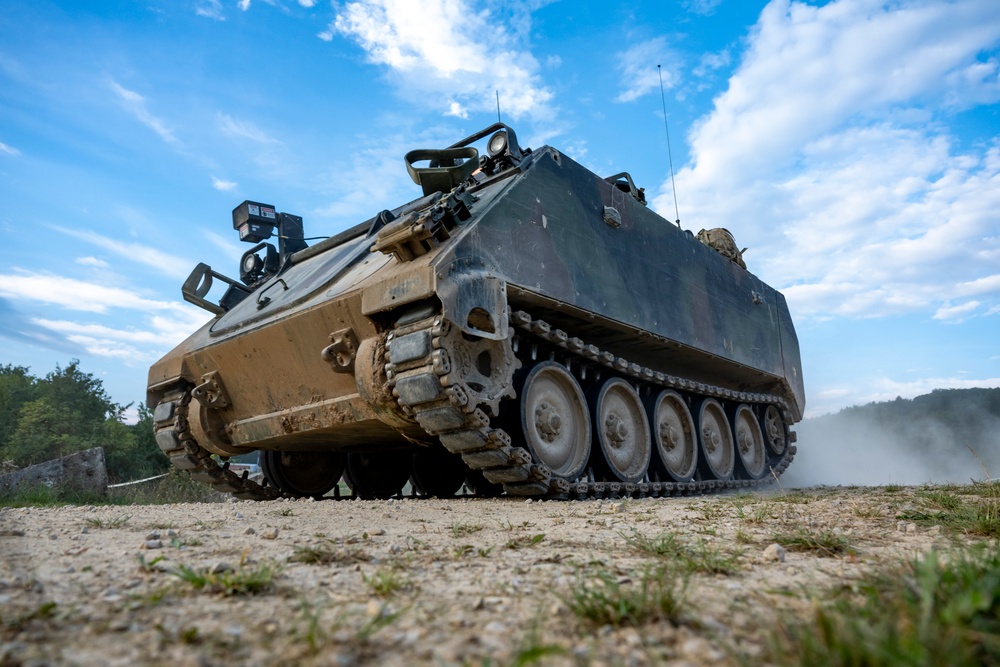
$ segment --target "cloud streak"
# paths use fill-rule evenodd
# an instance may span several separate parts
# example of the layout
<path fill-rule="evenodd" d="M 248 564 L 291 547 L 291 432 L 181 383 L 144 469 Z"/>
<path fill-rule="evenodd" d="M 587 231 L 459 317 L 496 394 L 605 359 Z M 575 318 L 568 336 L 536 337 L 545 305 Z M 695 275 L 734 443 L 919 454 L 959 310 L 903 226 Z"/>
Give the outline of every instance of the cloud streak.
<path fill-rule="evenodd" d="M 140 94 L 125 88 L 116 82 L 112 80 L 108 85 L 118 98 L 124 108 L 141 123 L 151 129 L 164 141 L 171 144 L 176 144 L 177 140 L 163 120 L 153 115 L 147 108 L 145 98 Z"/>
<path fill-rule="evenodd" d="M 55 230 L 72 237 L 88 242 L 134 262 L 145 265 L 165 275 L 175 278 L 186 278 L 190 272 L 190 262 L 174 256 L 152 247 L 137 243 L 127 243 L 101 235 L 93 231 L 72 229 L 56 226 L 51 226 Z"/>

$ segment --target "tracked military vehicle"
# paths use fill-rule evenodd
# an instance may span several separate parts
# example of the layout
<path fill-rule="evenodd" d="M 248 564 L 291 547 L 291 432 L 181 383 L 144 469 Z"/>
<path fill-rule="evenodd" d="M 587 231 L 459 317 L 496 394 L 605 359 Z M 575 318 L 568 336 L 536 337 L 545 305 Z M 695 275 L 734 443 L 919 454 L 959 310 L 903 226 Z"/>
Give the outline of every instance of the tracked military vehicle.
<path fill-rule="evenodd" d="M 237 279 L 199 263 L 182 287 L 183 298 L 211 312 L 214 318 L 154 365 L 149 372 L 148 402 L 154 409 L 156 441 L 173 465 L 221 491 L 253 499 L 339 494 L 341 478 L 358 498 L 385 498 L 401 492 L 408 481 L 418 495 L 448 496 L 470 488 L 477 494 L 568 498 L 614 496 L 667 496 L 757 486 L 780 475 L 795 454 L 793 424 L 803 416 L 804 396 L 797 340 L 784 297 L 744 268 L 741 253 L 726 230 L 708 230 L 697 237 L 653 212 L 627 172 L 602 179 L 552 147 L 522 148 L 512 128 L 498 123 L 444 149 L 410 151 L 403 161 L 423 195 L 308 247 L 301 218 L 260 202 L 244 202 L 233 211 L 233 225 L 242 240 L 255 244 L 242 258 Z M 227 457 L 260 450 L 263 484 L 229 470 Z"/>

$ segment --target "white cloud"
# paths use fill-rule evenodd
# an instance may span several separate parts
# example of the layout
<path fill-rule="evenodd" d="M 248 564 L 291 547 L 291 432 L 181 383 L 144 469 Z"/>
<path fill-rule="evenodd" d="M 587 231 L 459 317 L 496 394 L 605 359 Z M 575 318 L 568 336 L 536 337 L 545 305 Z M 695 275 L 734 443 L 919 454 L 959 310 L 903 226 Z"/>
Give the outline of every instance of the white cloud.
<path fill-rule="evenodd" d="M 937 312 L 933 315 L 933 319 L 942 320 L 956 320 L 961 321 L 967 315 L 978 308 L 981 305 L 979 301 L 971 301 L 955 306 L 943 306 L 938 308 Z"/>
<path fill-rule="evenodd" d="M 692 70 L 693 74 L 698 77 L 703 77 L 711 72 L 728 66 L 731 61 L 731 55 L 727 49 L 717 53 L 709 53 L 705 54 L 700 58 L 699 65 Z"/>
<path fill-rule="evenodd" d="M 270 136 L 258 128 L 251 122 L 235 119 L 226 114 L 219 113 L 217 117 L 220 124 L 220 128 L 225 134 L 236 137 L 246 139 L 262 144 L 281 144 L 282 142 Z"/>
<path fill-rule="evenodd" d="M 214 188 L 221 191 L 230 191 L 235 190 L 238 185 L 236 182 L 223 180 L 212 176 L 212 183 Z"/>
<path fill-rule="evenodd" d="M 247 11 L 249 8 L 252 0 L 240 0 L 237 4 L 238 8 L 243 11 Z"/>
<path fill-rule="evenodd" d="M 145 98 L 139 94 L 123 87 L 113 80 L 108 85 L 119 98 L 124 108 L 140 122 L 148 127 L 168 143 L 176 143 L 177 139 L 161 119 L 151 114 L 146 106 Z"/>
<path fill-rule="evenodd" d="M 102 269 L 109 268 L 109 264 L 105 261 L 91 256 L 81 257 L 75 259 L 76 263 L 86 266 Z"/>
<path fill-rule="evenodd" d="M 686 9 L 691 12 L 699 15 L 708 16 L 714 14 L 715 10 L 721 2 L 721 0 L 687 0 L 681 4 Z"/>
<path fill-rule="evenodd" d="M 839 0 L 819 7 L 776 0 L 764 9 L 727 91 L 715 98 L 714 110 L 691 131 L 692 162 L 676 174 L 682 222 L 693 228 L 723 226 L 732 229 L 740 246 L 747 246 L 750 269 L 784 291 L 796 317 L 873 316 L 918 311 L 947 315 L 955 297 L 974 296 L 989 310 L 1000 298 L 1000 280 L 995 279 L 1000 247 L 995 211 L 1000 210 L 1000 136 L 985 145 L 961 148 L 946 126 L 953 112 L 985 100 L 1000 101 L 990 50 L 1000 42 L 1000 15 L 975 0 L 946 3 L 899 2 L 888 5 L 857 0 Z M 669 179 L 654 202 L 656 209 L 673 212 Z"/>
<path fill-rule="evenodd" d="M 321 40 L 338 33 L 352 39 L 366 51 L 370 62 L 389 67 L 407 97 L 423 103 L 438 104 L 440 113 L 450 112 L 456 102 L 471 111 L 489 111 L 495 107 L 495 91 L 499 90 L 504 113 L 516 118 L 524 117 L 549 118 L 554 114 L 550 104 L 553 95 L 542 83 L 538 74 L 539 64 L 526 46 L 530 25 L 529 9 L 520 10 L 504 7 L 509 14 L 503 16 L 499 6 L 474 4 L 468 0 L 430 0 L 418 3 L 407 0 L 360 0 L 341 7 L 328 33 L 320 33 Z"/>
<path fill-rule="evenodd" d="M 158 249 L 138 243 L 123 242 L 116 239 L 109 238 L 88 230 L 81 230 L 52 226 L 55 230 L 98 246 L 135 262 L 146 265 L 157 270 L 165 275 L 178 278 L 186 278 L 190 271 L 187 261 L 164 252 Z"/>
<path fill-rule="evenodd" d="M 298 0 L 300 6 L 307 8 L 313 8 L 316 4 L 316 0 Z"/>
<path fill-rule="evenodd" d="M 678 78 L 675 67 L 671 65 L 679 58 L 667 48 L 666 40 L 663 36 L 637 43 L 626 50 L 617 54 L 619 69 L 625 88 L 615 100 L 619 102 L 633 101 L 651 92 L 659 91 L 661 74 L 664 90 L 677 86 Z"/>
<path fill-rule="evenodd" d="M 24 271 L 0 276 L 0 296 L 15 301 L 41 302 L 60 306 L 70 310 L 103 314 L 115 309 L 135 310 L 149 313 L 174 312 L 186 307 L 176 303 L 143 298 L 133 291 L 110 286 L 100 283 L 83 281 L 51 274 Z"/>
<path fill-rule="evenodd" d="M 196 15 L 219 21 L 224 21 L 225 19 L 222 12 L 222 5 L 220 0 L 202 0 L 195 9 Z"/>
<path fill-rule="evenodd" d="M 0 152 L 5 153 L 12 156 L 18 156 L 22 153 L 17 149 L 10 146 L 0 141 Z"/>

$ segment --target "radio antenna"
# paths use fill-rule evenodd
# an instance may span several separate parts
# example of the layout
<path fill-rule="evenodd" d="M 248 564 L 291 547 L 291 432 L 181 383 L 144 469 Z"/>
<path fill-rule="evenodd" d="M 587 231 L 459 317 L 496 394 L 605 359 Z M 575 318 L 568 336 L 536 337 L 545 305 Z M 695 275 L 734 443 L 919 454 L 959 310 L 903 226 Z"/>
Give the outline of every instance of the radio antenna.
<path fill-rule="evenodd" d="M 663 112 L 664 124 L 667 142 L 672 191 L 675 207 L 676 224 L 680 229 L 680 223 L 679 212 L 672 160 L 672 155 L 670 142 L 664 91 L 661 67 L 659 64 L 657 66 L 661 96 L 661 101 Z"/>
<path fill-rule="evenodd" d="M 496 93 L 497 111 L 498 119 L 498 123 L 502 123 L 500 112 L 500 103 L 499 92 L 497 88 Z"/>

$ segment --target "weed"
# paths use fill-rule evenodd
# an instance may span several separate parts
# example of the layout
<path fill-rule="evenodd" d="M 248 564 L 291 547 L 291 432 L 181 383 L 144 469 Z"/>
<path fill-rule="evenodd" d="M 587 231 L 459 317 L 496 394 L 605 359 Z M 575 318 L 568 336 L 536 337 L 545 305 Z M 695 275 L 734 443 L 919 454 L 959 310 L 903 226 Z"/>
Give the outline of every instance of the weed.
<path fill-rule="evenodd" d="M 741 529 L 738 528 L 735 535 L 735 539 L 737 543 L 742 544 L 750 544 L 754 542 L 752 536 L 746 533 Z"/>
<path fill-rule="evenodd" d="M 769 504 L 758 504 L 749 513 L 741 502 L 737 501 L 734 505 L 737 517 L 741 522 L 752 524 L 761 524 L 772 518 L 773 514 Z"/>
<path fill-rule="evenodd" d="M 771 540 L 781 545 L 790 551 L 803 552 L 814 552 L 821 556 L 831 557 L 854 552 L 844 536 L 828 531 L 819 532 L 802 529 L 789 533 L 775 534 Z"/>
<path fill-rule="evenodd" d="M 456 558 L 460 558 L 473 553 L 475 549 L 474 545 L 464 544 L 453 548 L 453 553 Z"/>
<path fill-rule="evenodd" d="M 356 637 L 359 642 L 365 642 L 378 632 L 393 623 L 405 613 L 406 609 L 398 611 L 392 612 L 387 605 L 382 604 L 377 614 L 371 617 L 356 633 Z"/>
<path fill-rule="evenodd" d="M 460 523 L 455 522 L 451 526 L 451 535 L 456 538 L 476 533 L 484 529 L 484 525 L 480 524 Z"/>
<path fill-rule="evenodd" d="M 605 626 L 638 625 L 657 620 L 676 620 L 681 607 L 686 585 L 686 581 L 662 567 L 645 569 L 637 583 L 627 579 L 622 582 L 611 572 L 605 569 L 594 570 L 579 576 L 570 592 L 562 598 L 564 602 L 574 615 L 587 624 L 596 627 Z"/>
<path fill-rule="evenodd" d="M 397 592 L 414 587 L 412 582 L 399 574 L 398 572 L 392 569 L 378 569 L 371 576 L 363 575 L 362 578 L 365 584 L 371 589 L 372 593 L 379 597 L 386 598 L 390 597 Z"/>
<path fill-rule="evenodd" d="M 85 519 L 87 526 L 100 529 L 115 529 L 124 527 L 131 519 L 131 515 L 125 514 L 111 518 L 105 519 L 97 517 L 89 517 Z"/>
<path fill-rule="evenodd" d="M 897 484 L 888 484 L 880 488 L 885 493 L 890 494 L 894 494 L 904 490 L 904 486 Z"/>
<path fill-rule="evenodd" d="M 363 550 L 353 547 L 337 547 L 332 540 L 327 540 L 328 545 L 295 546 L 293 553 L 289 558 L 289 562 L 297 562 L 311 564 L 324 564 L 329 563 L 350 564 L 369 561 L 370 557 Z"/>
<path fill-rule="evenodd" d="M 629 547 L 643 554 L 666 560 L 669 567 L 691 573 L 719 574 L 726 575 L 732 574 L 739 569 L 739 557 L 742 556 L 742 551 L 731 553 L 714 548 L 704 541 L 692 545 L 682 541 L 674 534 L 664 533 L 650 538 L 636 531 L 631 534 L 621 534 Z"/>
<path fill-rule="evenodd" d="M 856 517 L 867 519 L 874 519 L 881 518 L 883 515 L 881 510 L 877 508 L 856 507 L 851 511 Z"/>
<path fill-rule="evenodd" d="M 281 510 L 276 513 L 277 515 L 285 517 L 294 515 L 293 508 L 285 508 Z"/>
<path fill-rule="evenodd" d="M 817 608 L 811 620 L 790 623 L 776 632 L 772 639 L 767 662 L 780 666 L 809 664 L 818 667 L 835 667 L 853 665 L 949 665 L 957 667 L 1000 664 L 1000 624 L 996 612 L 1000 599 L 1000 551 L 994 546 L 961 553 L 944 561 L 933 552 L 896 570 L 869 578 L 860 587 L 862 598 L 842 599 L 829 606 Z"/>
<path fill-rule="evenodd" d="M 517 549 L 532 547 L 542 542 L 545 538 L 545 533 L 528 536 L 522 536 L 508 541 L 505 546 L 508 549 L 516 550 Z"/>
<path fill-rule="evenodd" d="M 272 588 L 275 577 L 281 573 L 281 566 L 269 563 L 262 563 L 253 568 L 241 563 L 239 568 L 216 573 L 206 570 L 198 570 L 182 564 L 175 569 L 166 571 L 189 584 L 196 590 L 204 592 L 221 594 L 225 596 L 250 595 L 266 592 Z"/>

